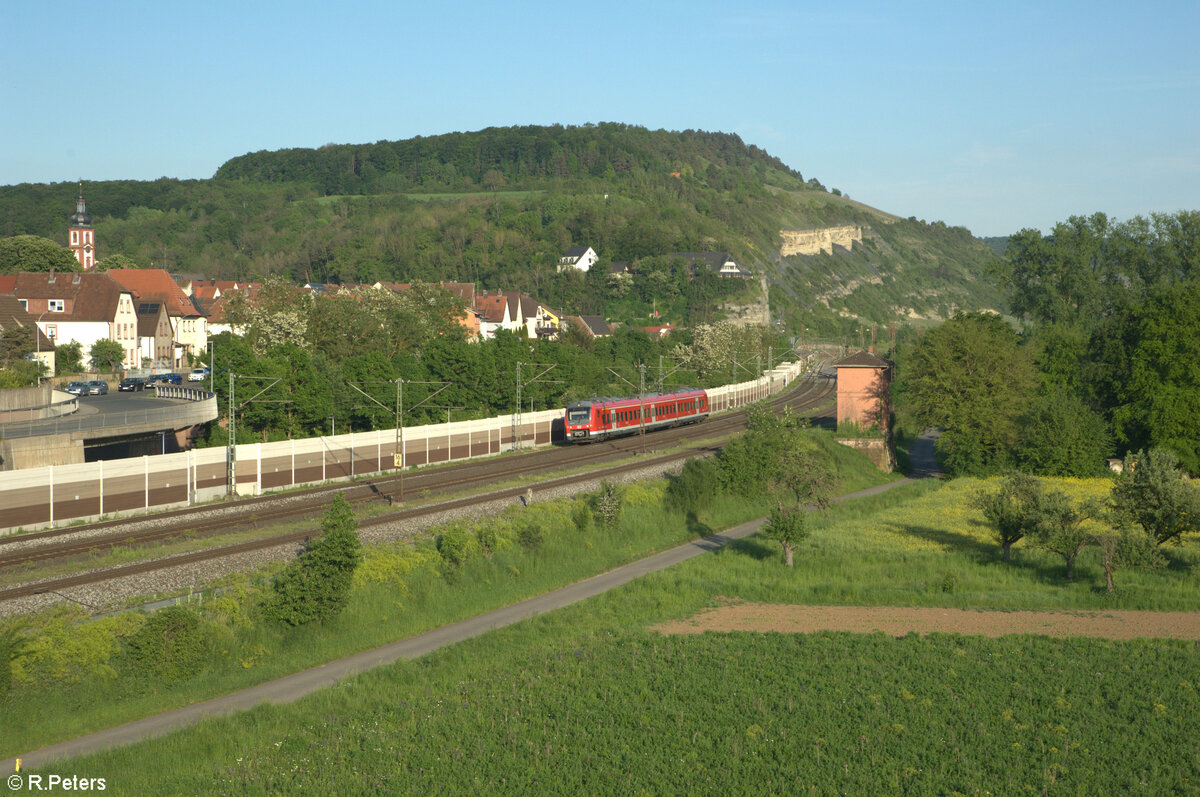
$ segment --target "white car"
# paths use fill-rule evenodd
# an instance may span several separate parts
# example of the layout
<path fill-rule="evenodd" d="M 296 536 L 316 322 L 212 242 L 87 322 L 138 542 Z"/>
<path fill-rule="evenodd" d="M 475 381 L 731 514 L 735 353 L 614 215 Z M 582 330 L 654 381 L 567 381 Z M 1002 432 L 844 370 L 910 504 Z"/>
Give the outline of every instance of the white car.
<path fill-rule="evenodd" d="M 207 367 L 193 369 L 187 377 L 187 381 L 192 382 L 201 382 L 208 378 L 211 370 Z"/>

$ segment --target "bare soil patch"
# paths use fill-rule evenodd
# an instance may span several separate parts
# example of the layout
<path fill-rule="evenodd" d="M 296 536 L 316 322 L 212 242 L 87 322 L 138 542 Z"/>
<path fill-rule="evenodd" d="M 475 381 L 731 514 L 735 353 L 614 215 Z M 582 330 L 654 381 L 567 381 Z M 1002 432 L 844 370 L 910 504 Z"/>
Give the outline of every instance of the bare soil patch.
<path fill-rule="evenodd" d="M 1056 637 L 1084 636 L 1114 639 L 1161 638 L 1200 640 L 1200 612 L 1106 611 L 993 611 L 941 608 L 780 605 L 756 603 L 734 603 L 705 610 L 687 619 L 654 627 L 663 634 L 742 631 L 761 632 L 808 633 L 824 631 L 881 632 L 896 636 L 939 632 L 996 637 L 1015 634 L 1029 634 Z"/>

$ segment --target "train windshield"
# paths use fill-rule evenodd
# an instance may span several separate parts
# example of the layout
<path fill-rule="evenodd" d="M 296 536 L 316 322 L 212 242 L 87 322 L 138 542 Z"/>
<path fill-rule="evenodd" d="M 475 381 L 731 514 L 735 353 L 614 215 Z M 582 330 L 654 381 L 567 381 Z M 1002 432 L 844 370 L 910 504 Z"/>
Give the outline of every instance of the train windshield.
<path fill-rule="evenodd" d="M 567 412 L 567 422 L 573 425 L 578 424 L 585 424 L 589 423 L 590 417 L 590 407 L 582 408 L 570 408 Z"/>

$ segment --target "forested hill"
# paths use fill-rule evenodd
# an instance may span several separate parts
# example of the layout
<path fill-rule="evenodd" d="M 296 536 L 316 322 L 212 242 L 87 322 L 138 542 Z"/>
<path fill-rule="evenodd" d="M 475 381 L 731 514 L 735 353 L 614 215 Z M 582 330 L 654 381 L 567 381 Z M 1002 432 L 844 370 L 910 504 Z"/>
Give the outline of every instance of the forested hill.
<path fill-rule="evenodd" d="M 119 254 L 139 264 L 216 278 L 258 278 L 275 273 L 299 281 L 344 282 L 461 280 L 489 289 L 524 290 L 567 311 L 633 322 L 657 309 L 664 320 L 686 324 L 721 313 L 721 304 L 754 304 L 759 281 L 744 285 L 688 280 L 664 256 L 672 252 L 728 251 L 745 267 L 769 278 L 772 315 L 813 328 L 844 329 L 862 322 L 942 318 L 958 309 L 998 308 L 998 293 L 983 276 L 996 256 L 966 230 L 884 213 L 831 190 L 735 135 L 697 131 L 670 132 L 616 124 L 579 126 L 512 127 L 377 143 L 253 153 L 229 160 L 210 180 L 107 181 L 83 185 L 101 258 Z M 77 184 L 0 186 L 0 237 L 29 233 L 65 243 L 65 219 L 73 211 Z M 781 255 L 781 230 L 850 227 L 857 242 L 822 253 Z M 603 259 L 594 279 L 556 273 L 557 260 L 567 247 L 590 244 Z M 633 262 L 634 280 L 607 284 L 609 262 Z"/>
<path fill-rule="evenodd" d="M 654 131 L 627 125 L 608 123 L 578 127 L 510 127 L 359 145 L 327 145 L 321 148 L 257 152 L 232 159 L 217 170 L 216 179 L 308 184 L 322 195 L 387 193 L 401 191 L 454 191 L 545 188 L 559 181 L 657 179 L 673 173 L 690 177 L 699 174 L 711 189 L 729 191 L 748 183 L 768 182 L 785 187 L 800 187 L 802 176 L 756 146 L 747 146 L 737 135 L 688 130 L 681 132 Z"/>

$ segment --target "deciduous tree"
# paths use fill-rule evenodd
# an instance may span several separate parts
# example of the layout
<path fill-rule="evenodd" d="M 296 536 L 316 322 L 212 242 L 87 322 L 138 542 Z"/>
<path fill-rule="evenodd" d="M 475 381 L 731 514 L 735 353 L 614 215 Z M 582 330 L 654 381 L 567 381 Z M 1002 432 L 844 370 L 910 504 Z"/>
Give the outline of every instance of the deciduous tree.
<path fill-rule="evenodd" d="M 93 343 L 89 350 L 89 358 L 91 366 L 94 370 L 101 371 L 107 370 L 114 373 L 125 358 L 125 350 L 118 341 L 103 339 Z"/>
<path fill-rule="evenodd" d="M 1101 417 L 1076 396 L 1059 387 L 1054 387 L 1032 401 L 1022 417 L 1020 443 L 1015 452 L 1015 460 L 1022 469 L 1044 476 L 1073 477 L 1085 478 L 1103 474 L 1106 470 L 1106 461 L 1111 445 L 1107 425 Z"/>
<path fill-rule="evenodd" d="M 55 373 L 59 375 L 79 373 L 83 370 L 83 349 L 82 344 L 73 340 L 68 343 L 64 343 L 57 345 L 55 353 Z"/>
<path fill-rule="evenodd" d="M 81 267 L 75 255 L 68 249 L 51 240 L 33 235 L 20 235 L 7 238 L 0 238 L 0 274 L 16 274 L 22 272 L 43 272 L 56 271 L 65 272 L 80 271 Z"/>
<path fill-rule="evenodd" d="M 1184 532 L 1200 530 L 1200 491 L 1179 466 L 1179 459 L 1170 449 L 1152 448 L 1127 455 L 1121 473 L 1111 493 L 1111 502 L 1116 516 L 1138 524 L 1157 545 L 1170 541 L 1178 541 Z"/>
<path fill-rule="evenodd" d="M 754 490 L 758 492 L 765 490 L 773 505 L 767 522 L 763 529 L 764 536 L 780 543 L 788 567 L 793 566 L 796 547 L 808 536 L 805 514 L 812 508 L 823 510 L 829 506 L 833 496 L 834 476 L 827 457 L 803 432 L 803 420 L 787 414 L 780 418 L 762 406 L 757 406 L 749 413 L 748 424 L 749 430 L 740 441 L 743 450 L 740 456 L 728 457 L 722 451 L 721 464 L 723 469 L 742 466 L 738 462 L 753 463 L 758 480 Z"/>
<path fill-rule="evenodd" d="M 1032 475 L 1020 473 L 1012 473 L 1005 476 L 996 490 L 984 491 L 976 495 L 974 503 L 982 512 L 987 522 L 991 525 L 1002 548 L 1003 561 L 1011 561 L 1011 547 L 1028 535 L 1036 532 L 1039 520 L 1037 509 L 1043 493 L 1041 483 Z"/>
<path fill-rule="evenodd" d="M 1107 591 L 1110 595 L 1115 592 L 1115 575 L 1119 570 L 1135 567 L 1158 567 L 1163 565 L 1165 561 L 1161 552 L 1150 537 L 1127 526 L 1119 526 L 1093 535 L 1092 540 L 1100 547 L 1102 567 L 1105 573 Z"/>
<path fill-rule="evenodd" d="M 118 269 L 137 269 L 145 267 L 125 255 L 114 253 L 95 262 L 94 271 L 104 271 Z"/>
<path fill-rule="evenodd" d="M 1085 526 L 1086 522 L 1100 516 L 1102 510 L 1098 504 L 1089 501 L 1077 506 L 1061 490 L 1043 490 L 1037 498 L 1032 509 L 1035 522 L 1033 540 L 1038 547 L 1056 554 L 1064 559 L 1067 579 L 1072 581 L 1077 557 L 1092 538 Z"/>
<path fill-rule="evenodd" d="M 1020 437 L 1020 417 L 1033 393 L 1036 377 L 1031 352 L 1022 346 L 1016 332 L 997 315 L 961 313 L 924 335 L 905 359 L 895 394 L 908 404 L 919 424 L 943 428 L 937 446 L 947 470 L 956 475 L 982 475 L 996 471 L 1007 463 Z"/>
<path fill-rule="evenodd" d="M 1188 283 L 1180 283 L 1154 292 L 1127 325 L 1125 338 L 1129 343 L 1129 374 L 1115 388 L 1118 404 L 1114 411 L 1114 422 L 1125 442 L 1133 446 L 1169 448 L 1175 452 L 1186 469 L 1194 473 L 1200 472 L 1200 370 L 1196 367 L 1200 359 L 1200 286 Z"/>

